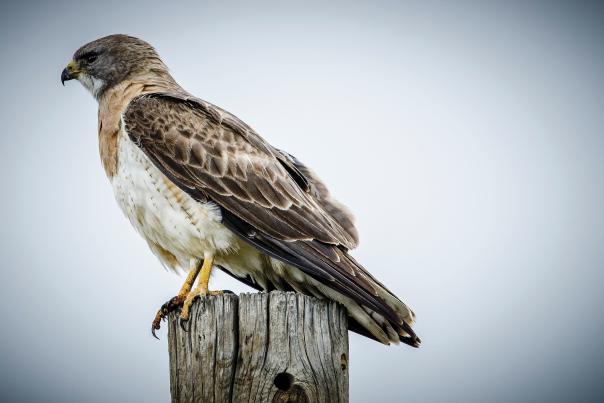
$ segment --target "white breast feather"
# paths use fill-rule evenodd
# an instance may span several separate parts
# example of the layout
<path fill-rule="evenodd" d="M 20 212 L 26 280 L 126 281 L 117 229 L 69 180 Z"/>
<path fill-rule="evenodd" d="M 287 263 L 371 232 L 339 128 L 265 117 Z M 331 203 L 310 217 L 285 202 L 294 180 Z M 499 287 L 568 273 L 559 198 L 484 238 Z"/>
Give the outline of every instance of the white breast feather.
<path fill-rule="evenodd" d="M 174 255 L 177 259 L 181 268 L 187 270 L 190 259 L 202 257 L 207 253 L 216 254 L 238 248 L 238 244 L 234 234 L 222 225 L 220 208 L 211 202 L 198 202 L 170 182 L 148 158 L 141 149 L 132 142 L 122 129 L 118 139 L 118 164 L 116 173 L 112 179 L 112 184 L 117 202 L 134 227 L 147 241 L 153 249 L 157 245 Z M 159 256 L 165 266 L 169 264 Z"/>
<path fill-rule="evenodd" d="M 297 291 L 320 297 L 327 297 L 340 302 L 346 306 L 350 315 L 365 327 L 381 341 L 387 344 L 389 337 L 379 325 L 356 302 L 298 270 L 276 259 L 269 258 L 241 240 L 221 223 L 220 209 L 212 202 L 197 202 L 173 184 L 155 167 L 142 150 L 131 141 L 123 129 L 118 137 L 118 162 L 117 171 L 112 180 L 115 196 L 120 207 L 136 229 L 147 241 L 154 252 L 167 268 L 188 270 L 191 259 L 203 258 L 207 253 L 215 256 L 215 264 L 223 267 L 235 275 L 243 278 L 249 275 L 257 284 L 266 289 L 269 283 L 278 284 L 285 283 Z M 158 251 L 158 246 L 176 257 L 179 267 L 176 267 Z M 390 340 L 398 341 L 398 336 L 394 334 Z"/>

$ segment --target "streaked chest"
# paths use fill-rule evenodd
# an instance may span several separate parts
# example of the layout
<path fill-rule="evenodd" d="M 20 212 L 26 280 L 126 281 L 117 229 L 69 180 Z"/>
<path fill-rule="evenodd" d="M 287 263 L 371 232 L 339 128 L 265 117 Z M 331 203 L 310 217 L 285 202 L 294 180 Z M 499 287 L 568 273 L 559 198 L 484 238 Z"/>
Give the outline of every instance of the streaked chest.
<path fill-rule="evenodd" d="M 184 262 L 193 257 L 202 257 L 205 251 L 213 253 L 233 248 L 234 234 L 222 225 L 220 209 L 213 202 L 198 202 L 171 182 L 148 158 L 141 149 L 130 140 L 122 129 L 117 138 L 117 168 L 111 180 L 117 202 L 134 227 L 151 245 L 157 245 L 173 254 L 180 261 Z"/>

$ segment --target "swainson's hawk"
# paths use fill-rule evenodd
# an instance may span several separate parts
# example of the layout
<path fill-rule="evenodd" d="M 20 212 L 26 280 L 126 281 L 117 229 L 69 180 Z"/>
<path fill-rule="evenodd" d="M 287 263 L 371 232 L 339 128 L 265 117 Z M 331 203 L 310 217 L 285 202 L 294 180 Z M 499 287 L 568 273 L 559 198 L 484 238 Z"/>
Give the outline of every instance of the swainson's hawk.
<path fill-rule="evenodd" d="M 247 125 L 229 112 L 191 95 L 177 84 L 152 46 L 142 40 L 124 35 L 111 35 L 91 42 L 79 48 L 61 75 L 62 82 L 77 78 L 99 102 L 98 131 L 101 160 L 120 207 L 163 264 L 170 269 L 188 271 L 187 278 L 178 295 L 161 308 L 153 324 L 153 332 L 168 311 L 182 306 L 181 318 L 187 321 L 191 302 L 195 297 L 213 293 L 207 289 L 211 270 L 214 265 L 258 290 L 289 290 L 338 301 L 348 309 L 350 329 L 384 343 L 401 341 L 412 346 L 419 346 L 420 341 L 411 328 L 414 320 L 414 313 L 347 253 L 358 244 L 357 230 L 347 209 L 331 197 L 326 187 L 313 172 L 294 157 L 272 146 Z"/>

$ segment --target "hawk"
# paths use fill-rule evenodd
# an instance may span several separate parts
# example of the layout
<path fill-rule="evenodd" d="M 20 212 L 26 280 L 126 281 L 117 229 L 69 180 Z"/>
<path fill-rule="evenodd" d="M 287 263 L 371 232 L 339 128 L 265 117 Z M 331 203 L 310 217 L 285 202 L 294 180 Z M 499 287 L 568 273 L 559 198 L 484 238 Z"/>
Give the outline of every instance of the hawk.
<path fill-rule="evenodd" d="M 314 172 L 293 156 L 272 146 L 250 127 L 232 114 L 187 92 L 173 78 L 153 47 L 143 40 L 125 35 L 110 35 L 86 44 L 77 50 L 61 75 L 62 83 L 76 78 L 98 101 L 98 135 L 101 161 L 121 209 L 165 267 L 189 273 L 178 294 L 160 308 L 152 324 L 153 335 L 170 311 L 180 309 L 181 321 L 188 320 L 191 303 L 196 297 L 216 294 L 222 291 L 209 291 L 208 284 L 213 267 L 217 267 L 255 289 L 293 291 L 337 301 L 347 307 L 350 329 L 385 344 L 402 342 L 417 348 L 421 342 L 412 329 L 415 313 L 348 254 L 358 243 L 358 235 L 351 215 L 345 207 L 331 197 L 327 188 Z"/>

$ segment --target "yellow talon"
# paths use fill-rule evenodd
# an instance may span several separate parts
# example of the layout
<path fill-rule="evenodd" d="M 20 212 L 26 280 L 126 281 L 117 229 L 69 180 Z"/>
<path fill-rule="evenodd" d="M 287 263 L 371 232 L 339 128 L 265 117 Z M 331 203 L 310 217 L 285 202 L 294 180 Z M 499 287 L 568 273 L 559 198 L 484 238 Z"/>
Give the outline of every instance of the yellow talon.
<path fill-rule="evenodd" d="M 208 291 L 208 286 L 211 272 L 213 265 L 213 256 L 205 256 L 199 277 L 197 288 L 189 292 L 183 304 L 180 319 L 185 321 L 189 319 L 191 305 L 195 298 L 199 296 L 218 295 L 222 293 L 221 291 Z"/>
<path fill-rule="evenodd" d="M 167 317 L 169 313 L 174 311 L 183 305 L 201 269 L 201 262 L 198 258 L 190 262 L 190 271 L 177 296 L 174 297 L 162 305 L 158 311 L 152 323 L 152 335 L 157 338 L 155 331 L 161 328 L 160 322 Z"/>

